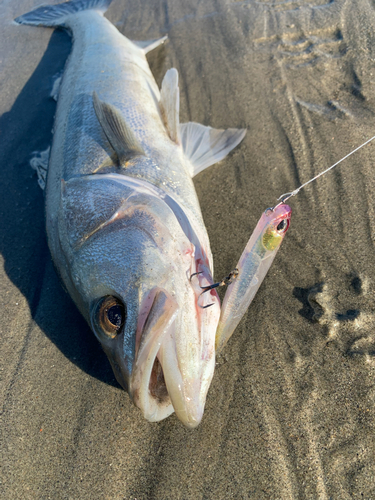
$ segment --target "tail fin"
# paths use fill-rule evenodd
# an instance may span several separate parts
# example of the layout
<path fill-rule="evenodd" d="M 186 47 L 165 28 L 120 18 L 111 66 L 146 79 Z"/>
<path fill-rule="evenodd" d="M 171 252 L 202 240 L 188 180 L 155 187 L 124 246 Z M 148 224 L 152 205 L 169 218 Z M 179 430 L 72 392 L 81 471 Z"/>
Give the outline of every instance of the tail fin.
<path fill-rule="evenodd" d="M 103 13 L 107 10 L 112 0 L 72 0 L 67 2 L 55 5 L 42 6 L 15 19 L 17 23 L 21 24 L 41 26 L 63 26 L 66 18 L 75 13 L 86 10 L 97 10 Z"/>

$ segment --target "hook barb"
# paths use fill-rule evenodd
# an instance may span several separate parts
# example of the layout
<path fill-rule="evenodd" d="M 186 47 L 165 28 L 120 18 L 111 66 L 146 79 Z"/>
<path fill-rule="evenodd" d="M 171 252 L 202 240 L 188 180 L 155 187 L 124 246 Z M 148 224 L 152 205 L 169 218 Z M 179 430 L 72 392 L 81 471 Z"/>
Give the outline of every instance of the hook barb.
<path fill-rule="evenodd" d="M 204 291 L 202 291 L 198 298 L 198 306 L 203 309 L 205 309 L 215 304 L 213 303 L 209 304 L 205 306 L 199 305 L 199 301 L 203 294 L 209 291 L 218 287 L 223 286 L 229 285 L 234 281 L 232 280 L 236 279 L 239 273 L 238 269 L 236 268 L 226 277 L 224 278 L 219 282 L 203 287 L 200 288 Z M 198 274 L 200 273 L 196 273 L 194 274 Z"/>

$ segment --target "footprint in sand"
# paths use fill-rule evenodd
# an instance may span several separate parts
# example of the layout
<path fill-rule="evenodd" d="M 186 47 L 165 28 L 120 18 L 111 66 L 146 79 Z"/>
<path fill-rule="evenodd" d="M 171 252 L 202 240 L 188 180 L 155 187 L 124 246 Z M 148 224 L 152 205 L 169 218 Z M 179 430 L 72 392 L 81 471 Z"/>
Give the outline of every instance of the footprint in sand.
<path fill-rule="evenodd" d="M 318 283 L 309 288 L 294 288 L 293 295 L 304 305 L 299 311 L 300 315 L 310 322 L 318 322 L 326 330 L 325 343 L 335 342 L 343 354 L 352 358 L 363 357 L 368 361 L 375 362 L 375 342 L 374 325 L 375 321 L 373 304 L 374 298 L 370 288 L 368 280 L 353 273 L 342 277 Z"/>

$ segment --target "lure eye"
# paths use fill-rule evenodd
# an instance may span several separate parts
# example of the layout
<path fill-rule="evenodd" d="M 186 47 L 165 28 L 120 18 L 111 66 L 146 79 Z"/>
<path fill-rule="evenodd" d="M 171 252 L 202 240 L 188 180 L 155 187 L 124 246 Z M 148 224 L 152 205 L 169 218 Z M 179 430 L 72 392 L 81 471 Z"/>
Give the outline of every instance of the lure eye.
<path fill-rule="evenodd" d="M 284 219 L 277 225 L 276 229 L 279 234 L 285 233 L 287 230 L 289 226 L 289 221 L 288 219 Z"/>
<path fill-rule="evenodd" d="M 96 306 L 95 315 L 95 322 L 108 338 L 115 338 L 122 328 L 126 320 L 126 307 L 120 300 L 112 296 L 106 296 L 99 300 Z"/>

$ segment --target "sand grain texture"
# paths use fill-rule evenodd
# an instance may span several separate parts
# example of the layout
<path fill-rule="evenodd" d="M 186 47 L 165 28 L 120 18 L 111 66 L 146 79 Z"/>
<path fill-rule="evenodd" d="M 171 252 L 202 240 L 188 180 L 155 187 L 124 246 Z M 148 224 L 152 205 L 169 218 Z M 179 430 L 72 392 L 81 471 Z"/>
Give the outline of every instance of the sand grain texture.
<path fill-rule="evenodd" d="M 1 1 L 0 146 L 0 248 L 3 264 L 0 274 L 1 387 L 2 499 L 237 499 L 375 499 L 374 440 L 375 325 L 374 286 L 375 274 L 374 241 L 375 235 L 374 186 L 375 145 L 368 146 L 339 167 L 303 191 L 290 203 L 293 209 L 291 228 L 273 265 L 248 312 L 219 359 L 202 423 L 195 431 L 187 431 L 174 416 L 157 425 L 146 422 L 114 380 L 108 361 L 68 296 L 63 292 L 50 260 L 45 236 L 43 197 L 29 163 L 32 150 L 43 150 L 50 144 L 55 102 L 49 98 L 54 76 L 62 70 L 70 49 L 70 37 L 60 30 L 15 26 L 11 20 L 39 5 L 41 0 Z M 191 0 L 147 1 L 114 0 L 106 15 L 128 38 L 143 40 L 169 34 L 169 44 L 150 55 L 150 63 L 159 84 L 167 68 L 176 67 L 180 73 L 181 121 L 194 120 L 217 128 L 246 127 L 249 131 L 243 143 L 224 161 L 197 176 L 195 182 L 214 255 L 216 278 L 224 276 L 234 267 L 262 211 L 281 194 L 298 186 L 375 134 L 375 5 L 369 1 L 312 0 L 268 1 Z"/>

